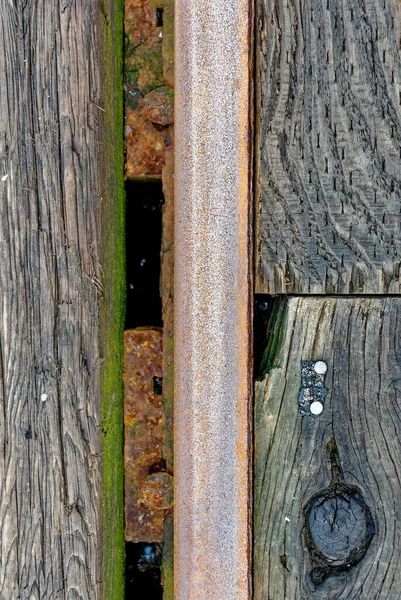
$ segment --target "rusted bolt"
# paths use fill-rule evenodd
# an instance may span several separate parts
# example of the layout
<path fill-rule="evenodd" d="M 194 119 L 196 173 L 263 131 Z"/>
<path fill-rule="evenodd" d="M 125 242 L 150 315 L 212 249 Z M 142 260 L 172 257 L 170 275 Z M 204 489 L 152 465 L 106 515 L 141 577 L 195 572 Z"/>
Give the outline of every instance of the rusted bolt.
<path fill-rule="evenodd" d="M 143 112 L 148 119 L 152 122 L 162 126 L 166 126 L 173 123 L 174 119 L 174 93 L 170 88 L 163 86 L 150 92 L 144 97 L 143 104 Z"/>
<path fill-rule="evenodd" d="M 161 510 L 166 510 L 172 508 L 174 503 L 174 498 L 173 477 L 165 472 L 157 472 L 159 473 L 154 473 L 148 477 L 141 486 L 139 492 L 139 499 L 154 509 Z"/>

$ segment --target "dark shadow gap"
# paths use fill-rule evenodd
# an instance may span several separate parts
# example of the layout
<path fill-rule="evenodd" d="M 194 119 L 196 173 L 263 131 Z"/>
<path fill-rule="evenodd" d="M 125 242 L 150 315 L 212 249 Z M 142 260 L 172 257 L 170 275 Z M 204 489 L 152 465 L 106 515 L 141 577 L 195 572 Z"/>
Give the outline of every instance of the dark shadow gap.
<path fill-rule="evenodd" d="M 126 181 L 127 206 L 126 211 L 126 278 L 127 282 L 126 299 L 126 315 L 125 330 L 143 326 L 162 327 L 162 307 L 160 293 L 160 274 L 161 264 L 160 259 L 162 232 L 162 208 L 164 201 L 161 181 L 151 182 Z M 125 600 L 162 600 L 163 592 L 161 581 L 162 543 L 141 542 L 139 543 L 126 543 L 126 571 Z M 154 389 L 161 393 L 161 378 L 154 378 Z"/>
<path fill-rule="evenodd" d="M 254 363 L 254 379 L 257 379 L 260 375 L 260 367 L 265 349 L 267 344 L 268 332 L 268 324 L 272 311 L 274 299 L 271 295 L 257 294 L 254 297 L 254 319 L 253 323 L 254 333 L 253 340 L 254 346 L 253 351 Z"/>
<path fill-rule="evenodd" d="M 141 543 L 126 543 L 126 581 L 125 600 L 162 600 L 163 592 L 160 580 L 161 575 L 162 547 L 162 543 Z"/>
<path fill-rule="evenodd" d="M 160 293 L 160 259 L 162 228 L 162 207 L 164 201 L 161 182 L 146 182 L 126 181 L 127 206 L 126 217 L 126 258 L 127 280 L 127 299 L 125 328 L 130 329 L 143 326 L 162 327 L 162 309 Z"/>

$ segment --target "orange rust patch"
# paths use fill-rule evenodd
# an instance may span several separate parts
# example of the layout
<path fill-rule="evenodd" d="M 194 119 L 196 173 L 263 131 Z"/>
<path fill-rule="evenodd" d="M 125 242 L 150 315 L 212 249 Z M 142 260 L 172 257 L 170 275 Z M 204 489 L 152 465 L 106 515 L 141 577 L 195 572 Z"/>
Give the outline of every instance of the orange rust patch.
<path fill-rule="evenodd" d="M 170 125 L 173 121 L 173 76 L 173 4 L 171 0 L 125 0 L 125 74 L 124 78 L 125 100 L 125 119 L 126 177 L 135 179 L 160 178 L 165 161 L 165 141 L 170 132 Z"/>
<path fill-rule="evenodd" d="M 152 473 L 155 465 L 163 464 L 162 453 L 163 434 L 162 427 L 162 397 L 154 393 L 154 377 L 161 377 L 162 373 L 162 329 L 142 328 L 124 331 L 125 357 L 125 365 L 124 379 L 125 393 L 124 420 L 125 428 L 125 446 L 124 450 L 125 464 L 125 537 L 128 542 L 159 542 L 163 540 L 163 523 L 166 509 L 170 506 L 168 498 L 168 483 L 171 476 L 166 473 Z M 159 485 L 160 499 L 156 500 L 157 490 L 151 491 L 154 475 L 161 475 L 165 486 Z"/>
<path fill-rule="evenodd" d="M 143 100 L 144 106 L 143 111 L 146 117 L 151 121 L 162 126 L 166 126 L 172 124 L 174 120 L 173 92 L 167 86 L 163 86 L 156 89 L 146 95 Z"/>
<path fill-rule="evenodd" d="M 126 176 L 129 178 L 139 178 L 154 177 L 161 178 L 162 169 L 165 163 L 165 142 L 169 132 L 169 128 L 163 128 L 150 122 L 143 113 L 141 108 L 133 109 L 126 108 L 125 134 L 126 146 Z"/>
<path fill-rule="evenodd" d="M 142 502 L 155 509 L 164 510 L 172 508 L 174 503 L 173 482 L 173 477 L 165 472 L 158 472 L 149 476 L 141 486 L 139 492 L 139 496 Z"/>

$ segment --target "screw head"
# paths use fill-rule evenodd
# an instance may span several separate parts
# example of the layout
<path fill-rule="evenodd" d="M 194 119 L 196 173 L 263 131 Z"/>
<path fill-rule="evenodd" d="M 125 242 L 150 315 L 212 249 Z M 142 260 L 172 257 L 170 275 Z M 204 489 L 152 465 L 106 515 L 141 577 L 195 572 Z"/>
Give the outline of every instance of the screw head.
<path fill-rule="evenodd" d="M 314 365 L 314 369 L 317 374 L 324 375 L 327 371 L 327 365 L 324 361 L 318 360 Z"/>
<path fill-rule="evenodd" d="M 323 405 L 322 403 L 318 401 L 313 401 L 310 406 L 310 410 L 311 414 L 315 415 L 319 415 L 322 413 L 323 409 Z"/>

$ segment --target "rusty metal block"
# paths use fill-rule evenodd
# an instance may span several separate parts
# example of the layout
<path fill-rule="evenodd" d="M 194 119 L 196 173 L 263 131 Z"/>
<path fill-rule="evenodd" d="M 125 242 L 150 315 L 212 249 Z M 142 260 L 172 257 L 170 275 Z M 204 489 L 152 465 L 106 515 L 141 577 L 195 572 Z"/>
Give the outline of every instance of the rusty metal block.
<path fill-rule="evenodd" d="M 154 88 L 164 85 L 162 51 L 162 28 L 160 18 L 161 14 L 159 4 L 151 0 L 125 0 L 125 17 L 124 21 L 125 33 L 125 79 L 130 81 L 130 83 L 144 95 Z"/>
<path fill-rule="evenodd" d="M 154 124 L 144 115 L 141 101 L 141 106 L 136 109 L 131 109 L 126 107 L 125 132 L 126 152 L 126 176 L 129 178 L 160 178 L 165 161 L 165 149 L 166 139 L 169 133 L 168 128 Z"/>
<path fill-rule="evenodd" d="M 143 112 L 148 119 L 152 122 L 162 126 L 166 126 L 172 124 L 174 120 L 174 94 L 172 90 L 166 86 L 163 86 L 154 90 L 145 96 Z"/>
<path fill-rule="evenodd" d="M 125 0 L 125 70 L 124 81 L 126 110 L 125 115 L 126 174 L 127 178 L 144 179 L 161 178 L 165 160 L 166 141 L 170 133 L 170 126 L 173 121 L 173 39 L 173 6 L 170 0 Z"/>
<path fill-rule="evenodd" d="M 169 474 L 165 472 L 160 472 L 149 475 L 138 491 L 140 500 L 148 506 L 158 510 L 166 510 L 172 508 L 174 503 L 173 488 L 173 477 Z"/>
<path fill-rule="evenodd" d="M 163 540 L 163 523 L 166 511 L 172 507 L 172 478 L 165 470 L 165 462 L 163 458 L 162 399 L 158 383 L 162 373 L 162 329 L 141 328 L 124 332 L 125 354 L 125 370 L 124 375 L 125 397 L 124 415 L 125 435 L 125 536 L 126 540 L 132 542 L 159 542 Z"/>

